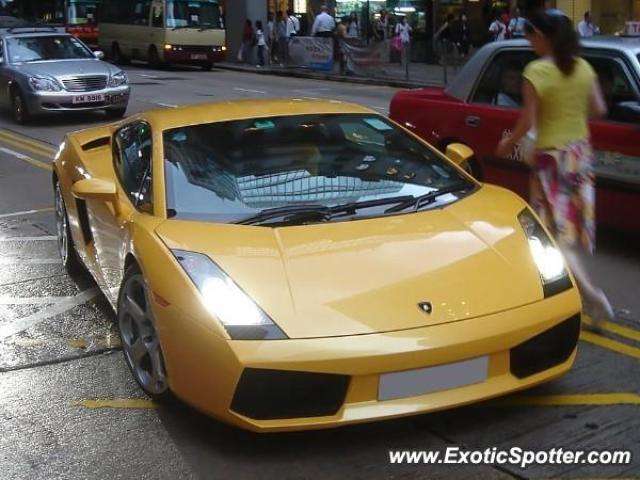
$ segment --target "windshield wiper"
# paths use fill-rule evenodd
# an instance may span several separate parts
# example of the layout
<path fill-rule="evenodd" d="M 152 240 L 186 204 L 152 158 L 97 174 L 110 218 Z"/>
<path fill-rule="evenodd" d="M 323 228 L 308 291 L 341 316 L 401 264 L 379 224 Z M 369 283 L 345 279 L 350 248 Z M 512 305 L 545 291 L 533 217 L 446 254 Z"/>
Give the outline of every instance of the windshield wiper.
<path fill-rule="evenodd" d="M 322 220 L 330 218 L 331 214 L 330 207 L 318 204 L 300 204 L 298 205 L 293 205 L 266 209 L 254 215 L 235 222 L 234 223 L 242 225 L 250 225 L 263 222 L 271 219 L 284 217 L 287 222 L 292 216 L 296 219 L 316 218 Z"/>
<path fill-rule="evenodd" d="M 413 197 L 405 202 L 390 208 L 385 211 L 385 214 L 400 212 L 410 207 L 414 207 L 414 211 L 418 211 L 420 208 L 435 202 L 438 197 L 448 194 L 464 191 L 474 187 L 473 185 L 468 183 L 458 183 L 451 186 L 419 196 Z"/>

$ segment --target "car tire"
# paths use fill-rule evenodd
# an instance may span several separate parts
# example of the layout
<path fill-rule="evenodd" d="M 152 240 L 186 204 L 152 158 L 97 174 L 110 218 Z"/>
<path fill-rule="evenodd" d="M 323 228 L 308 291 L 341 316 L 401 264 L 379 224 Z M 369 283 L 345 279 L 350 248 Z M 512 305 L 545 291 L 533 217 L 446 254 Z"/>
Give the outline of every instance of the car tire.
<path fill-rule="evenodd" d="M 211 71 L 213 67 L 213 63 L 211 62 L 207 62 L 203 64 L 202 63 L 201 67 L 203 71 Z"/>
<path fill-rule="evenodd" d="M 11 95 L 11 100 L 12 116 L 14 121 L 19 124 L 23 125 L 28 124 L 31 119 L 31 115 L 29 111 L 28 106 L 24 98 L 24 96 L 18 87 L 13 87 Z"/>
<path fill-rule="evenodd" d="M 120 119 L 124 117 L 126 113 L 127 108 L 125 106 L 124 108 L 110 109 L 106 109 L 106 114 L 107 118 L 117 120 L 115 119 Z"/>
<path fill-rule="evenodd" d="M 170 390 L 164 359 L 151 305 L 149 289 L 140 268 L 134 264 L 126 270 L 119 293 L 117 305 L 117 322 L 125 360 L 134 378 L 143 391 L 155 401 L 165 401 L 172 400 L 173 396 Z"/>
<path fill-rule="evenodd" d="M 111 47 L 110 58 L 113 63 L 119 65 L 124 65 L 128 63 L 128 60 L 123 56 L 120 48 L 118 43 L 113 43 Z"/>
<path fill-rule="evenodd" d="M 163 64 L 161 60 L 160 59 L 158 52 L 155 46 L 154 47 L 153 45 L 149 47 L 148 56 L 148 60 L 149 66 L 153 69 L 158 69 L 162 68 Z"/>
<path fill-rule="evenodd" d="M 54 187 L 54 211 L 56 223 L 56 233 L 59 252 L 62 260 L 62 264 L 69 274 L 79 273 L 83 268 L 80 260 L 77 254 L 69 225 L 68 216 L 60 184 L 57 180 Z"/>

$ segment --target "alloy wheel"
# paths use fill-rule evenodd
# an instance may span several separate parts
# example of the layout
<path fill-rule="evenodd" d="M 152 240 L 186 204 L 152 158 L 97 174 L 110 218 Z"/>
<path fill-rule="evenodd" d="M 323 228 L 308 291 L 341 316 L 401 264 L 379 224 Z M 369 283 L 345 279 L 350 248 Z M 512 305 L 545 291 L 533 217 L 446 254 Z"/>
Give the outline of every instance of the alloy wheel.
<path fill-rule="evenodd" d="M 56 184 L 55 195 L 55 212 L 56 228 L 59 252 L 63 262 L 66 265 L 68 261 L 68 232 L 67 217 L 64 202 L 59 184 Z"/>
<path fill-rule="evenodd" d="M 137 273 L 131 276 L 125 281 L 118 311 L 118 319 L 124 353 L 127 361 L 135 378 L 142 388 L 151 395 L 161 395 L 167 392 L 168 388 L 167 378 L 159 340 L 156 330 L 148 298 L 146 285 L 141 274 Z"/>

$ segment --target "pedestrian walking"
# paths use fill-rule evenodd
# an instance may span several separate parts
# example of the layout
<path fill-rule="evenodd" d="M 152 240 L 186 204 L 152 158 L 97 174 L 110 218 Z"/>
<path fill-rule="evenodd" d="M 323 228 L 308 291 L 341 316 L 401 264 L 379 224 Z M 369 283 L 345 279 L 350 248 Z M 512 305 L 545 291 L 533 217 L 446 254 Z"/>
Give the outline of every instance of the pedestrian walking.
<path fill-rule="evenodd" d="M 599 34 L 600 30 L 592 21 L 591 13 L 588 10 L 584 15 L 583 20 L 580 21 L 577 26 L 577 31 L 580 37 L 587 38 L 592 37 Z"/>
<path fill-rule="evenodd" d="M 511 38 L 525 38 L 525 19 L 521 16 L 521 12 L 519 8 L 516 8 L 512 17 L 509 23 L 508 30 L 509 34 Z"/>
<path fill-rule="evenodd" d="M 267 47 L 269 51 L 269 57 L 271 63 L 277 63 L 278 52 L 277 51 L 277 32 L 275 19 L 273 13 L 269 11 L 268 15 L 267 26 Z"/>
<path fill-rule="evenodd" d="M 336 24 L 335 20 L 328 12 L 328 8 L 325 4 L 321 8 L 321 12 L 317 15 L 314 21 L 312 28 L 312 35 L 320 37 L 333 37 L 336 28 Z"/>
<path fill-rule="evenodd" d="M 453 25 L 451 35 L 453 41 L 456 46 L 461 57 L 466 57 L 469 53 L 471 41 L 471 32 L 467 17 L 465 12 L 460 12 L 458 18 Z"/>
<path fill-rule="evenodd" d="M 263 26 L 262 21 L 258 20 L 256 23 L 256 38 L 257 50 L 258 62 L 257 67 L 264 67 L 265 63 L 265 51 L 267 44 L 265 37 L 265 34 L 263 30 Z"/>
<path fill-rule="evenodd" d="M 298 36 L 300 32 L 300 22 L 298 18 L 294 14 L 293 10 L 289 9 L 286 11 L 287 17 L 287 33 L 288 37 Z"/>
<path fill-rule="evenodd" d="M 278 56 L 279 58 L 280 66 L 283 66 L 288 63 L 289 59 L 288 48 L 288 43 L 289 39 L 287 35 L 287 30 L 286 19 L 285 19 L 282 11 L 278 11 L 276 19 L 276 27 L 278 42 L 279 52 Z"/>
<path fill-rule="evenodd" d="M 348 28 L 349 17 L 344 16 L 338 24 L 336 28 L 337 53 L 338 57 L 340 74 L 342 75 L 346 74 L 346 55 L 344 43 L 346 41 Z"/>
<path fill-rule="evenodd" d="M 356 12 L 352 12 L 350 16 L 347 20 L 347 31 L 346 35 L 350 38 L 360 38 L 360 31 L 358 19 Z"/>
<path fill-rule="evenodd" d="M 401 62 L 403 66 L 407 67 L 410 60 L 411 34 L 413 30 L 411 26 L 407 22 L 404 16 L 400 18 L 400 21 L 396 25 L 395 30 L 395 34 L 399 40 L 399 42 L 401 49 Z"/>
<path fill-rule="evenodd" d="M 375 19 L 373 31 L 375 39 L 379 41 L 383 41 L 388 39 L 389 31 L 389 19 L 388 14 L 386 9 L 381 9 L 379 16 Z"/>
<path fill-rule="evenodd" d="M 498 41 L 505 40 L 506 37 L 507 29 L 501 18 L 500 14 L 496 12 L 494 15 L 494 19 L 489 28 L 489 32 L 491 36 L 491 41 Z"/>
<path fill-rule="evenodd" d="M 252 21 L 249 19 L 247 19 L 244 26 L 243 31 L 242 38 L 241 61 L 245 63 L 252 63 L 253 52 L 253 48 L 255 44 L 255 33 L 253 27 Z"/>
<path fill-rule="evenodd" d="M 604 292 L 594 284 L 582 262 L 582 251 L 593 253 L 595 238 L 595 207 L 594 158 L 589 138 L 588 118 L 590 114 L 599 117 L 606 115 L 607 108 L 596 74 L 588 62 L 579 57 L 579 41 L 570 19 L 563 14 L 552 14 L 545 12 L 532 16 L 525 26 L 525 33 L 539 59 L 530 63 L 524 70 L 523 94 L 524 104 L 523 110 L 511 136 L 501 141 L 496 152 L 499 157 L 508 157 L 521 139 L 534 128 L 537 133 L 534 154 L 528 161 L 532 166 L 530 202 L 551 232 L 555 235 L 578 284 L 579 289 L 595 323 L 614 318 L 614 312 Z"/>

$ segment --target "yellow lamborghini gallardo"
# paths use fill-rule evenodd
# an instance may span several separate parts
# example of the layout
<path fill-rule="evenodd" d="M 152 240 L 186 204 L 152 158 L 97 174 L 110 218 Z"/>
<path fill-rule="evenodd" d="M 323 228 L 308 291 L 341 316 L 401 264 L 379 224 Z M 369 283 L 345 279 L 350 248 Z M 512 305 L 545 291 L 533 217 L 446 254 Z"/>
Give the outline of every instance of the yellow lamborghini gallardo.
<path fill-rule="evenodd" d="M 524 201 L 510 191 L 477 182 L 462 167 L 473 153 L 463 145 L 451 145 L 445 156 L 387 118 L 362 107 L 339 102 L 290 99 L 217 103 L 144 113 L 115 124 L 68 134 L 55 160 L 53 182 L 60 253 L 68 270 L 82 266 L 90 272 L 116 311 L 125 359 L 140 387 L 155 400 L 174 395 L 203 412 L 243 428 L 264 431 L 322 428 L 422 413 L 486 399 L 547 381 L 568 371 L 574 361 L 580 328 L 580 297 L 556 244 Z"/>

